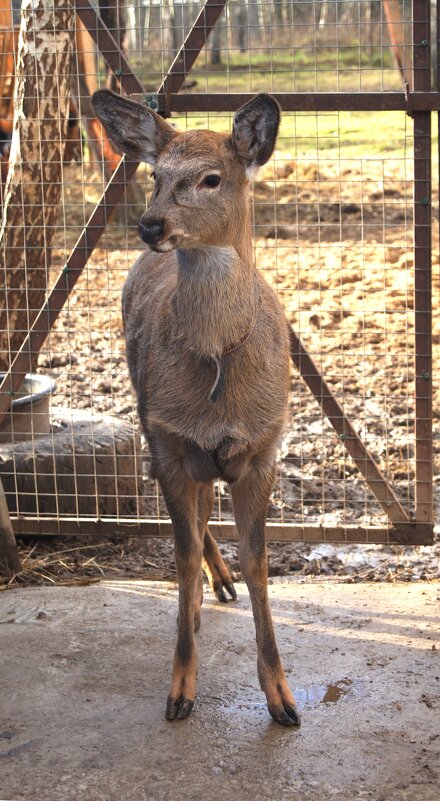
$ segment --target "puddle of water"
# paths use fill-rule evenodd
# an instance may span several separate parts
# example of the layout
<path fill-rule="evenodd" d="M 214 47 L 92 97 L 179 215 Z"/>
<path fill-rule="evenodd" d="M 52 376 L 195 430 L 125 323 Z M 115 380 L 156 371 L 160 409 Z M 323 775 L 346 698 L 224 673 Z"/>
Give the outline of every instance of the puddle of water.
<path fill-rule="evenodd" d="M 312 707 L 321 703 L 327 705 L 333 704 L 351 698 L 365 697 L 367 693 L 366 689 L 362 682 L 358 681 L 354 681 L 348 678 L 344 678 L 326 685 L 316 685 L 306 688 L 296 688 L 293 693 L 297 705 L 300 710 L 306 707 Z M 236 704 L 227 704 L 223 702 L 222 705 L 227 712 L 240 712 L 245 710 L 264 715 L 267 711 L 266 702 L 261 702 L 244 701 Z"/>
<path fill-rule="evenodd" d="M 299 707 L 309 706 L 313 706 L 319 703 L 327 704 L 332 704 L 355 696 L 360 697 L 365 696 L 366 692 L 365 688 L 361 682 L 355 682 L 349 678 L 344 678 L 327 685 L 316 685 L 306 688 L 296 688 L 294 692 L 295 699 Z"/>
<path fill-rule="evenodd" d="M 353 684 L 352 680 L 348 679 L 343 679 L 336 683 L 328 685 L 326 689 L 325 693 L 321 701 L 323 703 L 335 703 L 346 696 L 350 691 Z"/>

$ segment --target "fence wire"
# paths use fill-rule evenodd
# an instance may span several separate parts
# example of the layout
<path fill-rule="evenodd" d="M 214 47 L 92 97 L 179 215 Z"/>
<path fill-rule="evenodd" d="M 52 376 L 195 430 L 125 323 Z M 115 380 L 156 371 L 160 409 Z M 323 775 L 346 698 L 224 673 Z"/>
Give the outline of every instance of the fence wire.
<path fill-rule="evenodd" d="M 255 263 L 276 291 L 288 319 L 410 517 L 415 514 L 415 476 L 414 147 L 413 122 L 403 111 L 284 112 L 275 155 L 254 180 L 252 189 Z M 149 455 L 139 427 L 125 359 L 120 294 L 128 269 L 143 248 L 136 227 L 152 185 L 149 167 L 141 167 L 39 352 L 29 354 L 29 375 L 0 427 L 0 471 L 12 516 L 43 532 L 89 534 L 86 521 L 106 519 L 109 534 L 122 522 L 145 534 L 144 520 L 155 521 L 157 534 L 168 515 L 156 483 L 148 477 Z M 20 72 L 20 16 L 16 5 L 0 13 L 0 136 L 3 210 L 21 204 L 21 215 L 11 216 L 14 238 L 3 247 L 4 303 L 0 310 L 1 369 L 6 372 L 20 340 L 64 266 L 118 161 L 91 114 L 90 95 L 98 87 L 120 88 L 84 26 L 76 18 L 70 86 L 58 80 L 57 160 L 41 162 L 41 148 L 29 165 L 14 156 L 21 124 L 17 121 L 17 88 Z M 229 2 L 181 88 L 184 95 L 272 92 L 384 92 L 401 90 L 411 70 L 411 3 L 345 2 Z M 283 437 L 268 521 L 286 526 L 285 538 L 369 540 L 368 529 L 381 528 L 371 539 L 386 541 L 390 521 L 302 378 L 293 369 L 288 424 Z M 155 93 L 191 29 L 202 3 L 160 1 L 101 6 L 102 15 L 148 93 Z M 171 121 L 181 130 L 211 128 L 230 131 L 233 113 L 203 111 L 173 114 Z M 56 218 L 49 229 L 47 206 L 56 202 L 43 196 L 39 207 L 26 195 L 43 171 L 60 186 Z M 44 143 L 51 117 L 38 91 L 29 100 L 36 112 L 34 137 Z M 234 519 L 228 486 L 218 481 L 213 519 L 224 523 Z M 13 277 L 13 255 L 20 248 L 26 255 Z M 11 200 L 13 168 L 21 191 Z M 54 3 L 55 14 L 66 13 L 66 5 Z M 67 117 L 60 116 L 69 92 Z M 26 242 L 19 236 L 24 221 Z"/>

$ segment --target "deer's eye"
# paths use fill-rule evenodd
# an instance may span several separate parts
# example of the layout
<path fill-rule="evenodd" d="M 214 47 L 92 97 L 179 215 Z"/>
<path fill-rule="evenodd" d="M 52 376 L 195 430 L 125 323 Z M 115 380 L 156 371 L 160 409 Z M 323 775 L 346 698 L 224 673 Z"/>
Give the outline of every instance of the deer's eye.
<path fill-rule="evenodd" d="M 221 181 L 221 177 L 219 175 L 215 174 L 210 174 L 204 177 L 201 185 L 202 187 L 215 188 L 219 185 Z"/>

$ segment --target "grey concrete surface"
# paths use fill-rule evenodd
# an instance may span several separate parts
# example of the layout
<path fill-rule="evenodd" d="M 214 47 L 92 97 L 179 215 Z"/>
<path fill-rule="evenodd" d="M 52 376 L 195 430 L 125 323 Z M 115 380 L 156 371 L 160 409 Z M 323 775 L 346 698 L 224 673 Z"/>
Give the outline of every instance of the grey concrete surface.
<path fill-rule="evenodd" d="M 270 588 L 276 630 L 288 678 L 302 713 L 302 729 L 285 729 L 270 721 L 258 683 L 253 622 L 246 588 L 238 586 L 239 602 L 221 606 L 206 592 L 198 643 L 200 661 L 197 704 L 189 721 L 167 723 L 164 716 L 176 629 L 176 588 L 168 584 L 137 581 L 106 582 L 88 587 L 14 590 L 0 593 L 1 704 L 0 717 L 0 800 L 5 801 L 213 801 L 265 801 L 291 799 L 302 801 L 372 799 L 376 801 L 437 801 L 440 797 L 440 644 L 436 641 L 440 584 L 405 584 L 273 583 Z"/>

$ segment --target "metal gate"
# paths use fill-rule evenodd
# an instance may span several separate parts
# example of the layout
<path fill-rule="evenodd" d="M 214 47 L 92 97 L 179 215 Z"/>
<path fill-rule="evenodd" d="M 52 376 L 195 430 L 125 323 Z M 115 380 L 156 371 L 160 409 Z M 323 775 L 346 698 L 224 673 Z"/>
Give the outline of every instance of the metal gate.
<path fill-rule="evenodd" d="M 362 421 L 351 419 L 350 389 L 344 386 L 354 356 L 348 348 L 347 367 L 342 366 L 342 384 L 334 378 L 326 357 L 323 369 L 322 351 L 313 353 L 294 332 L 291 351 L 292 360 L 307 390 L 301 389 L 296 377 L 294 390 L 314 397 L 319 415 L 309 430 L 318 430 L 323 439 L 337 435 L 333 452 L 342 469 L 341 482 L 364 479 L 364 509 L 374 498 L 375 512 L 344 519 L 346 489 L 330 503 L 332 514 L 325 514 L 325 471 L 320 475 L 318 493 L 322 494 L 321 514 L 305 515 L 304 499 L 307 495 L 302 461 L 298 468 L 295 453 L 288 455 L 289 468 L 275 489 L 279 502 L 268 522 L 268 539 L 422 544 L 433 541 L 432 334 L 431 296 L 432 262 L 431 112 L 440 110 L 440 92 L 431 88 L 431 4 L 426 0 L 413 0 L 411 8 L 411 41 L 393 42 L 399 53 L 412 52 L 411 66 L 401 57 L 402 89 L 371 91 L 322 91 L 272 91 L 287 116 L 292 112 L 309 112 L 318 120 L 321 113 L 404 111 L 411 126 L 413 172 L 410 176 L 412 218 L 411 257 L 405 263 L 406 277 L 411 272 L 405 287 L 404 332 L 400 341 L 391 336 L 392 347 L 405 348 L 407 372 L 396 385 L 399 397 L 405 396 L 404 435 L 398 447 L 405 452 L 404 479 L 396 484 L 385 460 L 385 470 L 379 463 L 377 444 L 381 432 L 370 437 L 367 415 Z M 125 93 L 165 115 L 232 113 L 256 92 L 210 91 L 192 92 L 184 86 L 213 29 L 227 6 L 227 0 L 206 0 L 156 92 L 143 86 L 90 0 L 75 0 L 75 9 Z M 4 417 L 28 370 L 30 355 L 41 351 L 71 295 L 138 165 L 122 158 L 69 257 L 60 270 L 40 311 L 36 314 L 0 388 L 0 417 Z M 158 500 L 154 517 L 138 499 L 131 515 L 116 508 L 112 514 L 88 514 L 76 510 L 53 513 L 37 507 L 32 513 L 21 510 L 18 501 L 12 515 L 15 533 L 171 536 L 171 527 Z M 392 367 L 385 367 L 384 407 L 376 406 L 375 419 L 385 421 L 382 448 L 395 447 L 386 420 L 392 396 Z M 218 488 L 217 518 L 209 526 L 218 538 L 235 538 L 236 532 L 230 514 L 222 511 L 223 486 Z M 298 489 L 296 503 L 284 504 L 282 482 L 289 478 L 289 470 Z M 276 221 L 272 238 L 283 259 L 288 246 L 283 245 L 283 226 Z M 310 341 L 322 341 L 323 324 L 317 306 L 309 324 L 319 334 Z M 366 357 L 364 341 L 359 348 L 353 348 L 355 361 Z M 301 402 L 291 438 L 291 443 L 301 422 Z M 343 242 L 343 225 L 340 218 L 335 222 L 340 234 L 338 246 Z M 385 301 L 382 340 L 386 339 L 387 310 Z M 383 349 L 385 364 L 394 355 Z M 326 248 L 319 238 L 318 248 L 322 257 Z M 301 307 L 291 314 L 301 321 Z M 344 309 L 334 311 L 343 320 Z M 373 349 L 368 358 L 378 358 Z M 365 311 L 366 295 L 361 296 Z"/>

